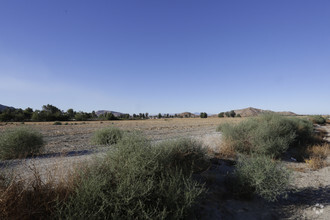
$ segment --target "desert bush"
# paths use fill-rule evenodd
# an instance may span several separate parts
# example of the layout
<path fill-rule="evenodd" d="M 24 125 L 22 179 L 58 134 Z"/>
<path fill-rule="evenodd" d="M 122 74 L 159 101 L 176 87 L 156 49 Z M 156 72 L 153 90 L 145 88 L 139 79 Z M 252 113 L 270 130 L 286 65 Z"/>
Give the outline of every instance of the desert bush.
<path fill-rule="evenodd" d="M 82 175 L 81 182 L 77 184 L 77 188 L 73 196 L 65 203 L 61 205 L 58 211 L 59 218 L 72 219 L 85 219 L 89 218 L 96 219 L 181 219 L 188 215 L 189 211 L 193 206 L 198 198 L 204 191 L 203 186 L 191 179 L 191 174 L 194 168 L 187 169 L 200 160 L 199 157 L 192 156 L 193 154 L 182 154 L 183 150 L 178 145 L 173 147 L 168 143 L 154 146 L 140 134 L 124 134 L 122 139 L 112 149 L 103 160 L 101 159 L 89 167 Z M 181 155 L 182 159 L 177 164 L 173 161 L 176 155 Z M 173 149 L 180 149 L 178 154 Z M 188 146 L 182 144 L 182 148 Z M 188 160 L 188 164 L 183 163 Z M 183 159 L 186 157 L 190 159 Z"/>
<path fill-rule="evenodd" d="M 54 125 L 62 125 L 62 123 L 58 121 L 57 121 L 52 124 Z"/>
<path fill-rule="evenodd" d="M 326 119 L 320 115 L 315 115 L 309 118 L 314 124 L 318 124 L 322 125 L 326 123 Z"/>
<path fill-rule="evenodd" d="M 235 125 L 234 125 L 227 123 L 221 124 L 217 127 L 217 131 L 221 131 L 223 136 L 224 141 L 227 146 L 228 147 L 233 149 L 238 152 L 250 153 L 252 150 L 252 136 L 250 133 L 258 126 L 255 120 L 247 120 Z"/>
<path fill-rule="evenodd" d="M 253 136 L 252 144 L 254 145 L 254 151 L 259 154 L 270 155 L 268 156 L 277 157 L 283 153 L 295 142 L 296 134 L 296 130 L 290 120 L 290 119 L 275 115 L 265 115 L 258 121 L 258 125 L 252 134 Z"/>
<path fill-rule="evenodd" d="M 327 166 L 327 164 L 325 160 L 319 157 L 311 156 L 313 157 L 311 157 L 307 159 L 305 159 L 305 161 L 310 168 L 314 170 L 317 170 Z"/>
<path fill-rule="evenodd" d="M 290 118 L 274 114 L 264 114 L 264 115 L 244 121 L 236 125 L 226 124 L 222 124 L 217 127 L 217 131 L 221 131 L 223 133 L 224 141 L 238 152 L 248 154 L 255 153 L 268 155 L 272 157 L 277 157 L 284 153 L 288 148 L 303 144 L 312 138 L 313 126 L 309 121 L 296 118 Z"/>
<path fill-rule="evenodd" d="M 175 169 L 179 167 L 183 173 L 187 174 L 199 172 L 205 170 L 210 164 L 209 158 L 207 158 L 207 149 L 202 147 L 202 144 L 198 141 L 187 138 L 183 138 L 181 139 L 161 142 L 155 147 L 158 147 L 160 152 L 160 159 L 161 163 L 165 164 L 169 168 Z"/>
<path fill-rule="evenodd" d="M 107 127 L 109 128 L 104 128 L 99 130 L 95 132 L 92 138 L 92 143 L 98 145 L 111 145 L 115 144 L 121 139 L 123 135 L 123 131 L 117 128 L 113 127 Z"/>
<path fill-rule="evenodd" d="M 326 158 L 330 155 L 330 144 L 326 143 L 323 144 L 311 146 L 307 148 L 306 154 L 308 155 L 306 160 L 305 161 L 312 169 L 316 170 L 324 167 L 327 166 Z"/>
<path fill-rule="evenodd" d="M 290 122 L 291 122 L 296 134 L 296 137 L 294 141 L 293 146 L 299 147 L 300 146 L 305 145 L 310 142 L 313 141 L 314 135 L 314 129 L 313 124 L 309 121 L 305 119 L 297 118 L 288 118 Z"/>
<path fill-rule="evenodd" d="M 249 194 L 255 194 L 269 201 L 276 201 L 279 196 L 285 195 L 289 185 L 290 178 L 290 174 L 285 167 L 282 166 L 278 163 L 272 160 L 268 157 L 263 155 L 253 155 L 250 157 L 240 157 L 236 166 L 234 174 L 236 182 L 234 183 L 233 188 L 236 195 L 242 196 L 249 196 Z"/>
<path fill-rule="evenodd" d="M 7 130 L 0 134 L 0 159 L 5 159 L 22 158 L 33 155 L 38 154 L 41 150 L 44 144 L 44 142 L 41 134 L 35 131 L 30 130 L 26 128 L 16 128 L 18 129 Z"/>

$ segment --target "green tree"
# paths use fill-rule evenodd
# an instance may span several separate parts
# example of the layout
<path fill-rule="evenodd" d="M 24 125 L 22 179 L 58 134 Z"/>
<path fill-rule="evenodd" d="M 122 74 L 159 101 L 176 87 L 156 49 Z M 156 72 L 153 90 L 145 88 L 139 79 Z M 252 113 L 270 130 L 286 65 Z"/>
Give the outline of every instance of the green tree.
<path fill-rule="evenodd" d="M 75 113 L 74 110 L 71 108 L 67 110 L 67 114 L 69 118 L 70 120 L 71 118 L 71 120 L 75 118 L 76 111 Z"/>
<path fill-rule="evenodd" d="M 40 111 L 39 110 L 35 110 L 37 111 L 34 111 L 31 117 L 31 120 L 34 121 L 40 121 L 39 115 Z"/>
<path fill-rule="evenodd" d="M 224 112 L 222 112 L 218 114 L 219 119 L 220 118 L 223 118 L 224 116 Z"/>
<path fill-rule="evenodd" d="M 236 114 L 234 110 L 231 110 L 229 114 L 230 114 L 230 117 L 235 117 Z"/>
<path fill-rule="evenodd" d="M 33 113 L 33 109 L 28 107 L 29 108 L 26 108 L 23 112 L 25 121 L 26 120 L 31 120 L 32 115 Z"/>
<path fill-rule="evenodd" d="M 207 116 L 208 116 L 206 112 L 201 112 L 200 115 L 201 118 L 207 118 Z"/>

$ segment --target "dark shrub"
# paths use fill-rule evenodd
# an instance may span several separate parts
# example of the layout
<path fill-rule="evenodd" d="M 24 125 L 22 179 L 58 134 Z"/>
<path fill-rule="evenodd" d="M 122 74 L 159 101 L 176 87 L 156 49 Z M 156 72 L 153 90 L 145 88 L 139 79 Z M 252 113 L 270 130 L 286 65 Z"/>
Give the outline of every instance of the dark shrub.
<path fill-rule="evenodd" d="M 251 119 L 242 122 L 236 125 L 226 124 L 220 124 L 217 130 L 223 132 L 224 141 L 228 143 L 234 149 L 238 152 L 248 154 L 253 153 L 264 154 L 273 157 L 278 157 L 290 147 L 294 147 L 306 143 L 311 139 L 313 131 L 313 126 L 309 121 L 297 118 L 291 118 L 282 116 L 275 114 L 267 114 Z"/>
<path fill-rule="evenodd" d="M 36 154 L 40 152 L 44 144 L 42 136 L 38 133 L 30 130 L 26 128 L 17 128 L 19 129 L 8 130 L 0 134 L 0 159 L 5 159 L 22 158 Z"/>
<path fill-rule="evenodd" d="M 315 115 L 309 118 L 314 124 L 317 124 L 322 125 L 326 123 L 326 119 L 320 115 Z"/>
<path fill-rule="evenodd" d="M 155 147 L 158 147 L 161 155 L 160 161 L 165 164 L 169 168 L 173 169 L 180 168 L 185 174 L 189 174 L 192 172 L 196 173 L 205 170 L 210 164 L 210 160 L 206 157 L 207 153 L 207 149 L 203 148 L 200 142 L 187 138 L 183 138 L 181 139 L 161 142 Z"/>
<path fill-rule="evenodd" d="M 233 189 L 235 194 L 242 196 L 249 197 L 249 194 L 256 194 L 269 201 L 276 201 L 279 196 L 285 195 L 289 186 L 290 174 L 286 168 L 282 166 L 278 163 L 272 160 L 268 157 L 260 155 L 254 155 L 250 157 L 240 157 L 240 158 L 236 166 L 236 169 L 234 174 L 236 182 L 234 184 Z"/>
<path fill-rule="evenodd" d="M 60 206 L 59 212 L 59 218 L 77 219 L 182 219 L 187 216 L 198 198 L 204 191 L 204 187 L 191 179 L 192 169 L 183 172 L 186 168 L 181 167 L 190 167 L 192 159 L 187 160 L 189 164 L 184 164 L 184 160 L 177 164 L 173 164 L 174 159 L 172 157 L 182 152 L 176 153 L 172 152 L 175 147 L 170 147 L 168 142 L 163 150 L 162 145 L 154 146 L 140 134 L 125 134 L 122 138 L 107 155 L 104 159 L 96 162 L 81 174 L 81 182 L 77 184 L 77 188 L 74 195 L 63 205 Z M 186 155 L 182 155 L 184 159 Z"/>
<path fill-rule="evenodd" d="M 92 143 L 98 145 L 110 145 L 115 144 L 122 138 L 123 132 L 123 131 L 117 128 L 113 127 L 109 127 L 97 131 L 95 132 L 92 138 Z"/>

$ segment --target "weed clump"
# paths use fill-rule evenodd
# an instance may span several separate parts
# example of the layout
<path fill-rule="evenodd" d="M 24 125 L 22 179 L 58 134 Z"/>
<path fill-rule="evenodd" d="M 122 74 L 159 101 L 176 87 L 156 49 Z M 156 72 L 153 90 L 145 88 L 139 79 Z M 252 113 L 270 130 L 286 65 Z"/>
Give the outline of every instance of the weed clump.
<path fill-rule="evenodd" d="M 235 194 L 239 196 L 248 197 L 248 198 L 255 194 L 269 201 L 276 201 L 280 195 L 286 195 L 287 190 L 289 185 L 290 175 L 287 169 L 277 163 L 273 161 L 268 157 L 263 155 L 253 155 L 250 157 L 240 157 L 238 161 L 234 175 L 236 181 L 233 184 L 233 189 Z"/>
<path fill-rule="evenodd" d="M 12 172 L 6 172 L 0 169 L 0 219 L 53 219 L 52 217 L 56 210 L 57 205 L 60 201 L 64 201 L 74 191 L 74 174 L 66 176 L 65 178 L 58 178 L 53 175 L 46 179 L 42 177 L 43 175 L 34 167 L 28 172 L 32 172 L 33 178 L 28 178 Z"/>
<path fill-rule="evenodd" d="M 115 144 L 121 139 L 123 135 L 123 131 L 117 128 L 113 127 L 107 127 L 109 128 L 104 128 L 99 130 L 95 132 L 92 138 L 92 143 L 98 145 L 111 145 Z"/>
<path fill-rule="evenodd" d="M 314 124 L 317 124 L 322 125 L 326 123 L 326 119 L 320 115 L 315 115 L 309 118 Z"/>
<path fill-rule="evenodd" d="M 330 144 L 326 143 L 323 144 L 317 145 L 315 145 L 308 147 L 306 152 L 308 156 L 308 158 L 304 160 L 309 166 L 311 168 L 315 170 L 322 168 L 327 166 L 326 158 L 330 155 Z"/>
<path fill-rule="evenodd" d="M 25 158 L 25 157 L 37 154 L 40 152 L 44 144 L 44 142 L 41 134 L 35 131 L 32 131 L 26 128 L 19 128 L 17 129 L 8 130 L 0 134 L 0 159 L 4 159 Z"/>
<path fill-rule="evenodd" d="M 84 219 L 88 218 L 97 219 L 181 219 L 187 216 L 201 194 L 205 191 L 204 187 L 192 179 L 191 175 L 195 168 L 195 164 L 199 163 L 205 156 L 198 153 L 197 144 L 190 147 L 191 151 L 183 149 L 187 146 L 194 143 L 187 140 L 175 142 L 168 142 L 159 144 L 155 146 L 139 134 L 131 133 L 123 135 L 122 139 L 111 149 L 105 158 L 93 164 L 85 171 L 81 175 L 81 182 L 77 183 L 77 188 L 74 194 L 66 203 L 62 204 L 60 209 L 58 210 L 59 218 L 78 219 Z"/>
<path fill-rule="evenodd" d="M 189 174 L 192 172 L 197 173 L 202 171 L 206 169 L 210 164 L 210 162 L 206 155 L 207 155 L 207 149 L 202 147 L 201 143 L 197 141 L 187 138 L 183 138 L 181 139 L 161 142 L 157 146 L 161 156 L 159 160 L 169 168 L 167 169 L 175 169 L 179 167 L 185 174 Z"/>
<path fill-rule="evenodd" d="M 236 125 L 227 124 L 223 124 L 218 127 L 216 131 L 221 131 L 224 137 L 224 142 L 237 152 L 247 154 L 253 153 L 267 155 L 271 157 L 278 157 L 290 147 L 294 147 L 306 143 L 312 138 L 313 126 L 309 121 L 296 118 L 290 118 L 274 114 L 267 114 L 251 119 L 242 122 Z"/>

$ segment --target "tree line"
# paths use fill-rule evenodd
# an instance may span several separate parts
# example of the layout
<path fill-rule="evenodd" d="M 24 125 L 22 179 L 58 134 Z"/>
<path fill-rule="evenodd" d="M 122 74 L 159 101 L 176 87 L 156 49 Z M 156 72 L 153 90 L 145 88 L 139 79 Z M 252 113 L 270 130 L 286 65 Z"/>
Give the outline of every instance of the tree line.
<path fill-rule="evenodd" d="M 218 117 L 222 118 L 223 117 L 241 117 L 241 115 L 240 114 L 236 114 L 234 110 L 230 110 L 232 111 L 222 112 L 221 111 L 218 115 Z"/>
<path fill-rule="evenodd" d="M 135 120 L 146 119 L 169 118 L 182 118 L 183 116 L 176 114 L 172 115 L 167 113 L 167 114 L 160 114 L 152 116 L 147 113 L 140 113 L 131 115 L 129 114 L 125 114 L 115 115 L 111 112 L 107 112 L 103 114 L 97 115 L 95 111 L 90 112 L 86 112 L 80 111 L 79 112 L 75 111 L 71 108 L 66 111 L 64 111 L 51 104 L 46 104 L 48 105 L 43 105 L 41 110 L 34 110 L 29 107 L 23 110 L 24 109 L 7 108 L 0 111 L 0 122 L 14 122 L 37 121 L 77 121 L 100 120 Z"/>

